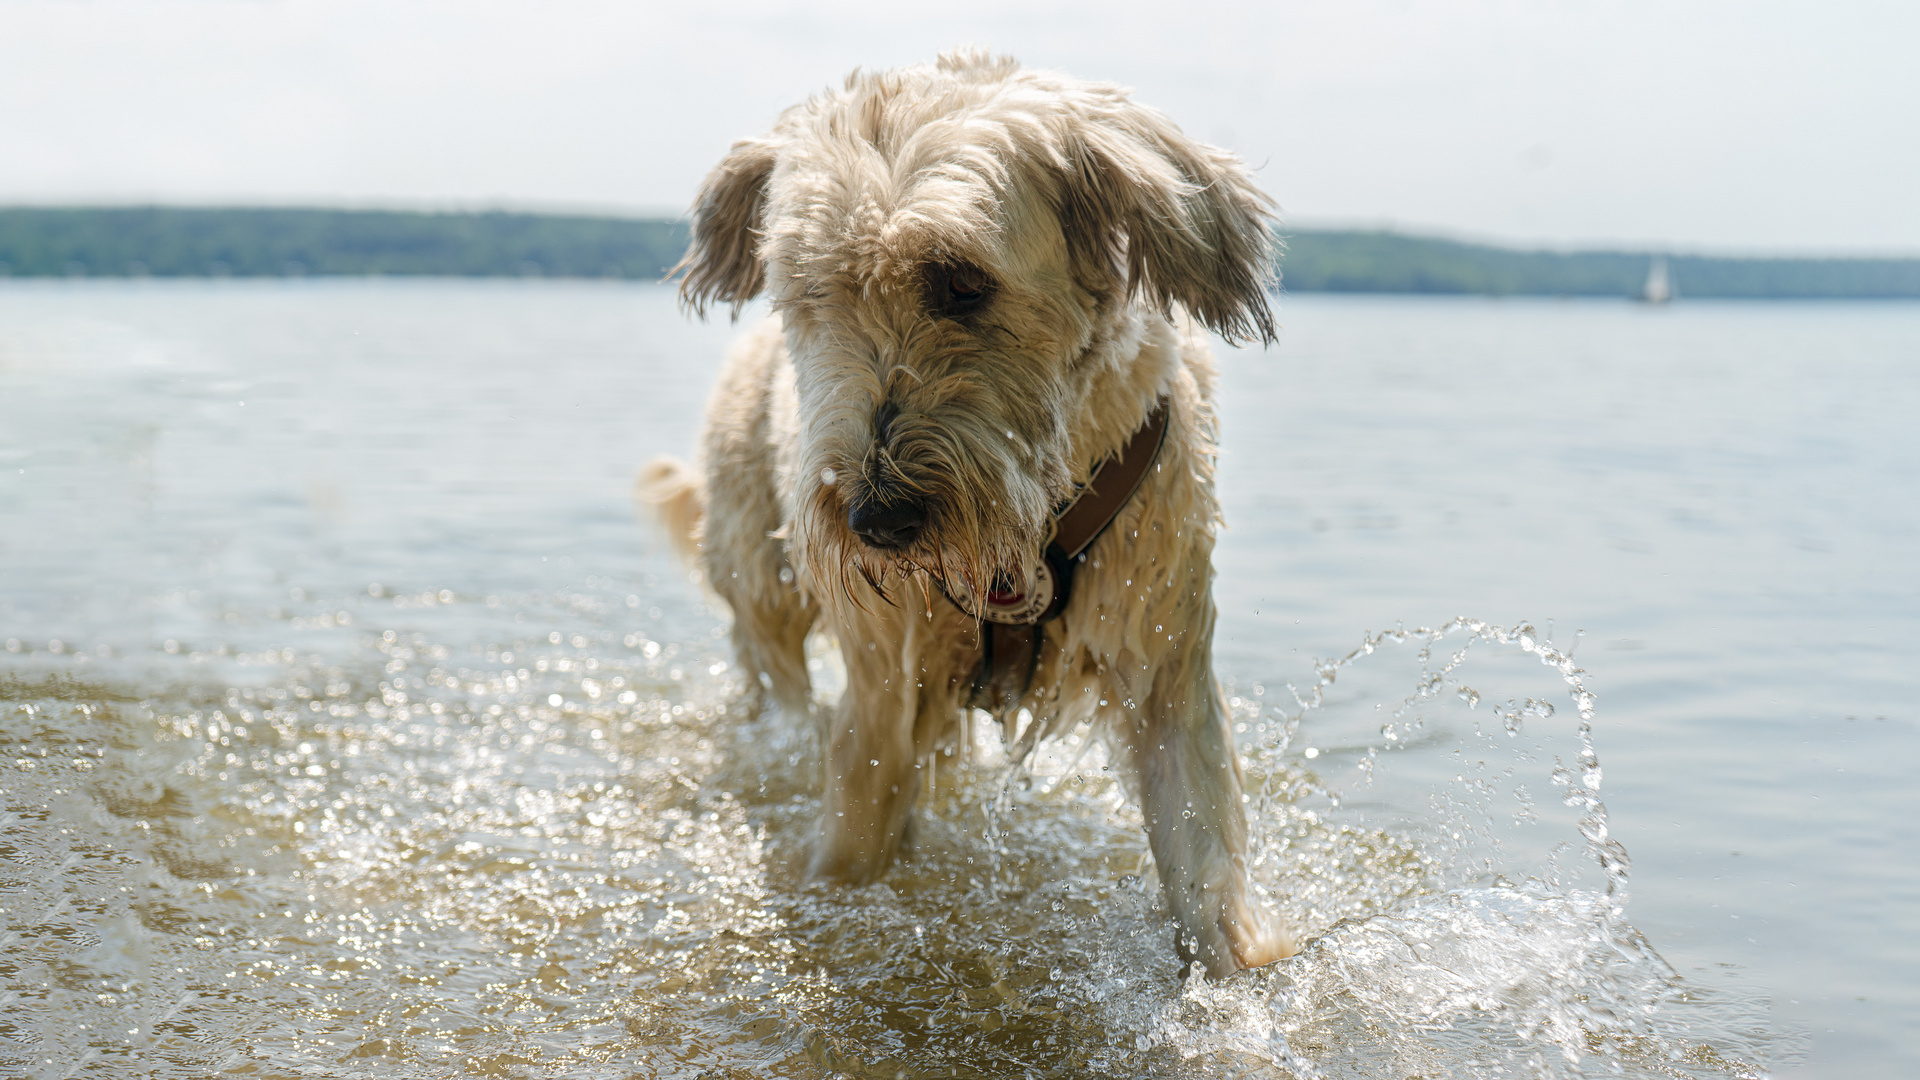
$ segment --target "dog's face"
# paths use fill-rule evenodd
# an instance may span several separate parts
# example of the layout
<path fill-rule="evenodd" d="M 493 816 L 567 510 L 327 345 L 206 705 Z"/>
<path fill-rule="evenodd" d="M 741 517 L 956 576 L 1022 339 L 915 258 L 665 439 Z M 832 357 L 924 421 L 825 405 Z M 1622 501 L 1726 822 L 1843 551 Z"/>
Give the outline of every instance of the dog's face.
<path fill-rule="evenodd" d="M 1013 62 L 963 54 L 926 66 L 849 79 L 845 88 L 789 111 L 766 138 L 739 143 L 708 179 L 696 208 L 682 297 L 700 312 L 715 299 L 738 305 L 765 290 L 782 319 L 796 375 L 802 428 L 789 470 L 790 539 L 797 566 L 816 591 L 853 599 L 898 572 L 924 571 L 979 593 L 1000 578 L 1027 581 L 1057 505 L 1068 497 L 1074 472 L 1069 436 L 1105 368 L 1129 358 L 1101 345 L 1176 302 L 1227 336 L 1271 337 L 1265 290 L 1273 253 L 1267 202 L 1232 156 L 1191 142 L 1161 115 L 1133 104 L 1116 88 L 1019 70 Z"/>

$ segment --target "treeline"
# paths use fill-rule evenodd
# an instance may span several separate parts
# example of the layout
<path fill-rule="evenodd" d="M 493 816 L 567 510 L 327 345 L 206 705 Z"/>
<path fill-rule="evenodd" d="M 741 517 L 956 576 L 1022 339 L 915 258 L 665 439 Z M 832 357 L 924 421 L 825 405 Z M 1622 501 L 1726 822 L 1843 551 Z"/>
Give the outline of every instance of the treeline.
<path fill-rule="evenodd" d="M 440 213 L 316 209 L 146 207 L 142 208 L 0 208 L 0 272 L 20 276 L 264 276 L 335 275 L 549 276 L 657 279 L 678 260 L 686 245 L 685 225 L 669 221 L 515 213 Z"/>
<path fill-rule="evenodd" d="M 676 221 L 516 213 L 440 213 L 311 209 L 146 207 L 142 208 L 0 208 L 0 275 L 39 277 L 389 275 L 592 277 L 649 280 L 659 279 L 686 248 L 686 225 Z M 1640 293 L 1653 253 L 1532 251 L 1375 231 L 1289 230 L 1281 270 L 1289 291 L 1629 297 Z M 1667 264 L 1679 296 L 1741 298 L 1920 298 L 1920 258 L 1734 258 L 1670 255 Z"/>
<path fill-rule="evenodd" d="M 1292 291 L 1370 292 L 1508 295 L 1639 296 L 1655 253 L 1530 251 L 1381 232 L 1302 232 L 1289 235 L 1282 265 L 1285 287 Z M 1743 258 L 1668 255 L 1669 276 L 1677 295 L 1705 298 L 1920 298 L 1920 259 L 1872 258 Z"/>

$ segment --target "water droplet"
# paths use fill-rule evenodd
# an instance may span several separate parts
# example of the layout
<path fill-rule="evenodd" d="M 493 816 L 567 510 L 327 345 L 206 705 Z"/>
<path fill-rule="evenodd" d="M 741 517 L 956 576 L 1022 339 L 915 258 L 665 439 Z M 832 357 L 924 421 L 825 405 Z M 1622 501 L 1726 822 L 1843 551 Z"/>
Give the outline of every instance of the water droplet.
<path fill-rule="evenodd" d="M 831 486 L 835 484 L 837 477 L 835 471 L 830 467 L 821 469 L 820 476 L 821 483 L 826 486 Z"/>

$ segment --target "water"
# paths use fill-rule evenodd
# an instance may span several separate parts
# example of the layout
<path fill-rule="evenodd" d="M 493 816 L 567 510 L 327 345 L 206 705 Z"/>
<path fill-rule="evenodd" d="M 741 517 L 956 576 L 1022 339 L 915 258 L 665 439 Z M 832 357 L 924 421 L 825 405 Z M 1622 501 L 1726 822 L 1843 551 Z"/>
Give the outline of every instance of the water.
<path fill-rule="evenodd" d="M 663 289 L 606 282 L 7 283 L 0 293 L 0 1073 L 33 1076 L 1696 1076 L 1900 1074 L 1920 1065 L 1913 666 L 1920 523 L 1920 307 L 1889 305 L 1676 305 L 1288 297 L 1279 347 L 1226 359 L 1219 660 L 1249 767 L 1258 882 L 1311 945 L 1287 964 L 1213 985 L 1180 972 L 1138 822 L 1083 732 L 1047 747 L 1021 772 L 986 735 L 942 765 L 909 862 L 863 891 L 799 880 L 816 785 L 805 731 L 730 721 L 724 625 L 630 506 L 634 466 L 689 445 L 728 327 L 687 325 Z M 836 657 L 821 643 L 813 665 L 831 694 Z"/>

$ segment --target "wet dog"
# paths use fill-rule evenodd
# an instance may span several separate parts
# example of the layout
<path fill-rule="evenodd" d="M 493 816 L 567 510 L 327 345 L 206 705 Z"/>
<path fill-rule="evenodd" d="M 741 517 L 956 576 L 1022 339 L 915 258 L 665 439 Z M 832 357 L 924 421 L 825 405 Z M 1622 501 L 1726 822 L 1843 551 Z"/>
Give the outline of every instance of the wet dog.
<path fill-rule="evenodd" d="M 733 352 L 710 405 L 698 470 L 662 459 L 643 471 L 641 489 L 734 612 L 733 640 L 754 707 L 810 708 L 804 639 L 817 623 L 833 636 L 846 662 L 847 689 L 825 719 L 826 792 L 809 873 L 818 878 L 864 884 L 894 860 L 933 754 L 952 744 L 969 707 L 994 713 L 1018 753 L 1088 720 L 1098 725 L 1135 787 L 1183 957 L 1220 976 L 1292 953 L 1249 892 L 1241 773 L 1210 659 L 1215 614 L 1210 557 L 1220 516 L 1214 490 L 1214 366 L 1205 332 L 1271 341 L 1272 206 L 1233 155 L 1198 143 L 1117 87 L 1022 69 L 1013 61 L 965 52 L 912 68 L 861 75 L 784 113 L 766 136 L 737 143 L 706 179 L 695 206 L 680 295 L 697 312 L 767 294 L 774 314 Z"/>

